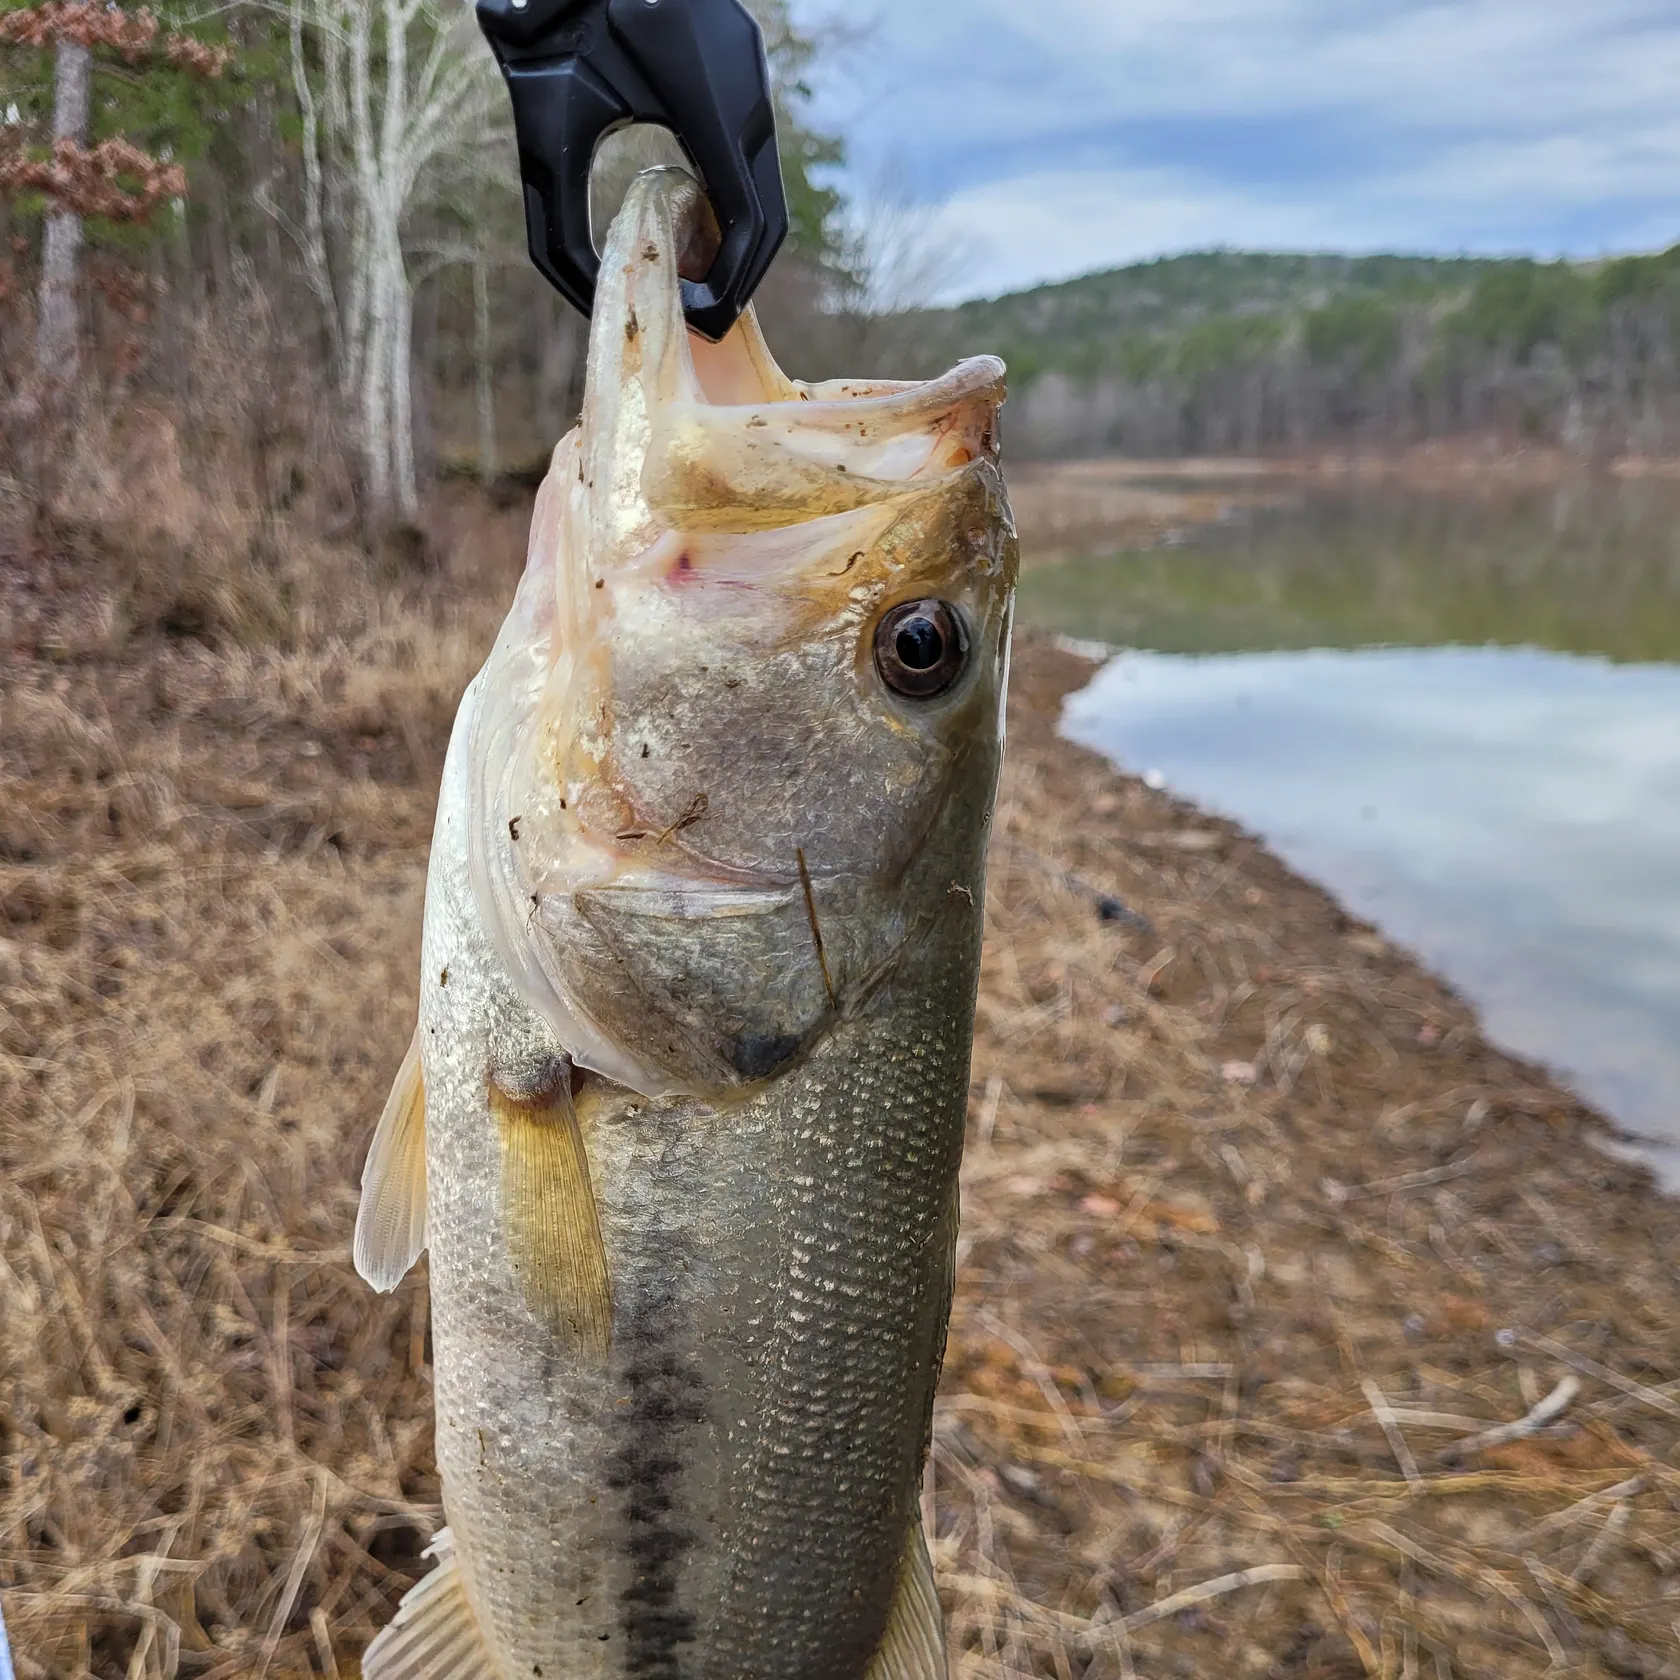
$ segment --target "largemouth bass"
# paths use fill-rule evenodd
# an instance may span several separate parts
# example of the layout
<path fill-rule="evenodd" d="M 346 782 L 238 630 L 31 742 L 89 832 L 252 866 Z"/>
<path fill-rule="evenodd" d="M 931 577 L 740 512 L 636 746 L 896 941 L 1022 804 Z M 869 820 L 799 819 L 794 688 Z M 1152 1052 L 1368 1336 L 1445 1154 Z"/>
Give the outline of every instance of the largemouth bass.
<path fill-rule="evenodd" d="M 431 1572 L 366 1654 L 368 1680 L 889 1680 L 944 1676 L 946 1650 L 918 1498 L 949 1311 L 989 831 L 998 773 L 1018 548 L 996 459 L 1003 364 L 977 358 L 932 384 L 797 384 L 781 374 L 750 314 L 721 347 L 688 335 L 678 272 L 702 211 L 689 177 L 667 169 L 641 177 L 612 228 L 592 333 L 587 404 L 539 496 L 528 568 L 499 644 L 462 704 L 445 772 L 429 879 L 419 1029 L 370 1151 L 355 1255 L 364 1277 L 389 1290 L 430 1247 L 438 1451 L 447 1521 Z"/>

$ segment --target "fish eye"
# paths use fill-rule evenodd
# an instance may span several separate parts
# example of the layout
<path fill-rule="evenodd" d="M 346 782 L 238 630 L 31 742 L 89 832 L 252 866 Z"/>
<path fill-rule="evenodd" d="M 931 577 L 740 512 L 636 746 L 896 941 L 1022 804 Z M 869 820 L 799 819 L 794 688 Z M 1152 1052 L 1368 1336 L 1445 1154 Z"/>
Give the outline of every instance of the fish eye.
<path fill-rule="evenodd" d="M 912 699 L 931 699 L 947 692 L 961 676 L 968 662 L 969 641 L 963 619 L 953 606 L 935 599 L 900 604 L 884 615 L 877 626 L 874 639 L 876 666 L 883 681 L 892 692 Z"/>

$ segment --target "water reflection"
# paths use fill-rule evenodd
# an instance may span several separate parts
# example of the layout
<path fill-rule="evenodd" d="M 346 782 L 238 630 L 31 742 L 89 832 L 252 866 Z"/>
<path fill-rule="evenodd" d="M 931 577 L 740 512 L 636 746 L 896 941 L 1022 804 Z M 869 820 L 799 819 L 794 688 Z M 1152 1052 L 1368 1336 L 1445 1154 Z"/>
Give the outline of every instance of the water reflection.
<path fill-rule="evenodd" d="M 1680 487 L 1664 482 L 1587 481 L 1578 485 L 1481 499 L 1418 496 L 1389 489 L 1285 495 L 1283 506 L 1252 510 L 1178 548 L 1097 556 L 1026 574 L 1022 607 L 1029 620 L 1081 637 L 1175 652 L 1387 645 L 1532 645 L 1629 661 L 1680 660 Z"/>
<path fill-rule="evenodd" d="M 1680 661 L 1680 527 L 1652 514 L 1680 502 L 1667 492 L 1619 499 L 1619 519 L 1558 502 L 1538 524 L 1533 504 L 1501 550 L 1495 527 L 1440 505 L 1391 506 L 1370 526 L 1346 503 L 1313 506 L 1308 517 L 1275 515 L 1201 548 L 1043 574 L 1055 600 L 1084 599 L 1079 634 L 1161 647 L 1294 647 L 1306 642 L 1411 641 L 1418 646 L 1191 657 L 1140 651 L 1121 655 L 1068 710 L 1068 733 L 1135 771 L 1159 770 L 1176 791 L 1235 818 L 1425 959 L 1476 1002 L 1496 1039 L 1567 1074 L 1584 1094 L 1637 1131 L 1668 1142 L 1657 1163 L 1680 1183 L 1680 664 L 1622 663 L 1568 650 Z M 1547 643 L 1555 647 L 1429 647 L 1452 639 Z"/>

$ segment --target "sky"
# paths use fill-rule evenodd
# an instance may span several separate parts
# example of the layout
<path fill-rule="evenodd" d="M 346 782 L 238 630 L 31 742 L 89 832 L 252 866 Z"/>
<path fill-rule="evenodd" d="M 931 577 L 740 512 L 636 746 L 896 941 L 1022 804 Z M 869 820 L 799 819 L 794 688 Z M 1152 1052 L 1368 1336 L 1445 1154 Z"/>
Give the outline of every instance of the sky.
<path fill-rule="evenodd" d="M 986 295 L 1171 253 L 1215 247 L 1595 256 L 1680 242 L 1680 0 L 844 0 L 791 0 L 801 23 L 838 22 L 852 38 L 825 58 L 815 116 L 849 143 L 848 186 L 855 198 L 916 207 L 918 224 L 953 257 L 936 283 L 944 299 Z"/>

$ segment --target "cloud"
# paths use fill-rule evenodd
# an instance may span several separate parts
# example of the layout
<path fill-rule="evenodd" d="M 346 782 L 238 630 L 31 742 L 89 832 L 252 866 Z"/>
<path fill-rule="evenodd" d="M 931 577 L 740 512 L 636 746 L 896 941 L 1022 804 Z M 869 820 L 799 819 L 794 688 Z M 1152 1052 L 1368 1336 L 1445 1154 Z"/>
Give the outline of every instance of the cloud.
<path fill-rule="evenodd" d="M 950 203 L 953 224 L 984 237 L 992 254 L 968 278 L 982 292 L 1202 244 L 1594 253 L 1680 238 L 1680 10 L 1669 0 L 1132 0 L 1034 0 L 919 0 L 880 11 L 862 47 L 844 56 L 822 87 L 818 113 L 849 136 L 858 181 L 894 160 L 923 199 Z M 800 16 L 819 17 L 833 0 L 796 0 Z"/>

